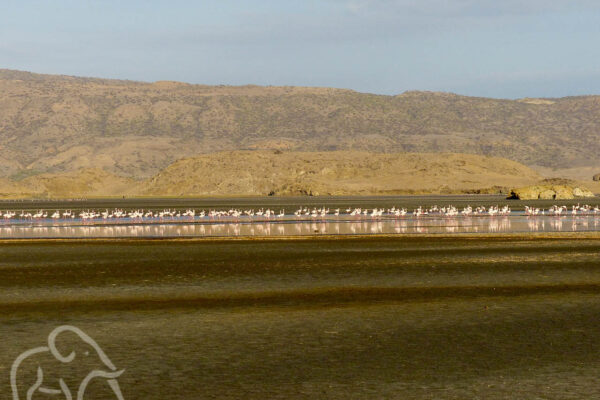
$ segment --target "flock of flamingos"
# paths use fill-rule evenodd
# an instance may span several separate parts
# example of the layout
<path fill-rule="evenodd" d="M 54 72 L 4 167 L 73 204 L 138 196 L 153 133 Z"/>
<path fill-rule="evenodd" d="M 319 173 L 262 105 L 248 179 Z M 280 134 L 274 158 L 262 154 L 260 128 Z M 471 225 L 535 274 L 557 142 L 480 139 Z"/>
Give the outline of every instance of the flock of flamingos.
<path fill-rule="evenodd" d="M 0 217 L 5 221 L 61 221 L 77 220 L 89 222 L 102 221 L 123 221 L 132 222 L 171 221 L 265 221 L 282 219 L 303 220 L 330 219 L 336 217 L 349 217 L 353 220 L 360 219 L 401 218 L 406 216 L 419 217 L 432 216 L 436 217 L 481 216 L 486 216 L 490 217 L 511 215 L 511 210 L 509 206 L 472 207 L 468 206 L 460 210 L 452 205 L 441 207 L 436 206 L 428 207 L 419 206 L 410 213 L 406 208 L 393 207 L 388 209 L 382 208 L 348 208 L 344 210 L 337 208 L 332 210 L 324 207 L 300 207 L 291 214 L 286 214 L 285 210 L 276 211 L 269 208 L 255 209 L 203 210 L 188 209 L 184 211 L 168 209 L 160 210 L 133 210 L 127 211 L 122 209 L 104 210 L 87 210 L 76 212 L 69 210 L 49 212 L 43 209 L 35 212 L 21 211 L 6 211 L 0 212 Z M 577 204 L 570 207 L 564 206 L 553 206 L 548 209 L 542 209 L 525 206 L 524 215 L 533 216 L 600 215 L 600 210 L 598 206 L 581 205 Z"/>

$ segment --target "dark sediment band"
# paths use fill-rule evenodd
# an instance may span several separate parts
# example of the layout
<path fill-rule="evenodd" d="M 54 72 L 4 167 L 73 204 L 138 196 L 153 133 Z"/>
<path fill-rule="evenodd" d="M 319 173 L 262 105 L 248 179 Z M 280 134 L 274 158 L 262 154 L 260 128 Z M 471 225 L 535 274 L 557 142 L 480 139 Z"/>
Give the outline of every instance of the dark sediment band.
<path fill-rule="evenodd" d="M 67 244 L 82 243 L 130 243 L 174 242 L 178 243 L 193 242 L 245 242 L 258 241 L 262 242 L 269 241 L 311 241 L 336 240 L 379 241 L 383 239 L 392 240 L 413 240 L 418 241 L 423 239 L 450 240 L 456 239 L 467 240 L 477 240 L 481 239 L 492 240 L 528 240 L 532 241 L 557 240 L 600 240 L 600 231 L 581 231 L 579 232 L 519 232 L 509 233 L 505 232 L 491 233 L 429 233 L 415 234 L 411 233 L 389 234 L 326 234 L 299 236 L 244 236 L 166 237 L 140 237 L 82 238 L 51 238 L 53 237 L 0 239 L 0 244 L 5 245 L 28 243 L 43 244 L 50 244 L 63 243 Z"/>
<path fill-rule="evenodd" d="M 15 313 L 41 313 L 48 314 L 69 312 L 106 311 L 139 311 L 182 308 L 203 309 L 258 307 L 327 307 L 357 304 L 368 305 L 382 303 L 409 302 L 420 302 L 485 298 L 495 298 L 525 296 L 556 295 L 572 293 L 600 294 L 600 284 L 534 285 L 525 286 L 471 287 L 389 288 L 376 287 L 358 288 L 339 288 L 239 294 L 227 293 L 220 295 L 195 295 L 169 297 L 159 296 L 88 298 L 82 297 L 62 298 L 40 301 L 4 302 L 0 304 L 0 315 Z"/>

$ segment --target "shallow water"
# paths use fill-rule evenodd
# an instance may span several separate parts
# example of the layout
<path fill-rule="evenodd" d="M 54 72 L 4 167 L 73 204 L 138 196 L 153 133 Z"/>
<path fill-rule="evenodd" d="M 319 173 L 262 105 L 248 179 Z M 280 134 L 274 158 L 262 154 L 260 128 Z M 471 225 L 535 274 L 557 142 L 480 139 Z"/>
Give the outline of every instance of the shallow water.
<path fill-rule="evenodd" d="M 600 240 L 483 237 L 362 237 L 313 240 L 209 241 L 118 241 L 12 242 L 0 244 L 0 387 L 8 395 L 8 372 L 14 359 L 24 350 L 44 344 L 53 328 L 65 324 L 76 325 L 94 338 L 119 369 L 126 369 L 119 381 L 125 398 L 164 399 L 316 399 L 384 399 L 534 399 L 599 398 L 600 388 Z M 71 385 L 93 365 L 91 360 L 77 358 L 81 364 L 56 366 L 51 358 L 40 361 L 49 386 L 61 375 Z M 100 380 L 90 387 L 90 398 L 113 398 Z M 74 349 L 80 357 L 86 348 L 72 337 L 59 344 L 64 352 Z M 23 387 L 35 377 L 35 364 L 23 372 Z"/>
<path fill-rule="evenodd" d="M 217 221 L 207 218 L 181 219 L 177 221 L 168 219 L 131 220 L 131 219 L 83 221 L 79 218 L 66 220 L 39 219 L 33 220 L 16 219 L 10 220 L 0 219 L 0 239 L 45 238 L 163 238 L 186 237 L 275 237 L 333 235 L 412 234 L 491 233 L 563 232 L 581 232 L 596 231 L 600 229 L 600 216 L 564 216 L 559 218 L 546 216 L 526 217 L 523 212 L 524 206 L 548 208 L 552 205 L 574 205 L 577 201 L 561 201 L 547 200 L 523 201 L 507 200 L 502 196 L 480 195 L 451 195 L 443 196 L 287 197 L 262 197 L 187 199 L 104 199 L 65 201 L 0 201 L 0 210 L 8 210 L 34 212 L 44 208 L 50 215 L 55 210 L 70 210 L 77 214 L 81 211 L 88 210 L 120 209 L 128 211 L 169 209 L 183 211 L 189 208 L 209 210 L 249 209 L 272 208 L 277 213 L 281 210 L 288 210 L 284 219 L 272 218 L 269 222 L 255 217 L 250 221 L 246 216 L 238 219 L 226 218 Z M 346 216 L 336 217 L 299 219 L 290 214 L 299 207 L 326 207 L 331 209 L 362 208 L 407 208 L 410 212 L 419 206 L 425 207 L 453 205 L 460 209 L 467 206 L 501 206 L 507 204 L 513 211 L 510 217 L 486 217 L 482 216 L 445 218 L 431 216 L 414 218 L 410 215 L 400 218 L 383 217 L 376 220 Z M 580 201 L 593 206 L 600 205 L 600 197 Z"/>
<path fill-rule="evenodd" d="M 547 216 L 528 217 L 523 215 L 489 217 L 484 216 L 447 218 L 439 217 L 413 217 L 373 219 L 337 219 L 333 217 L 299 222 L 291 218 L 287 220 L 267 222 L 208 221 L 204 222 L 166 222 L 156 221 L 149 223 L 119 221 L 119 223 L 84 223 L 80 221 L 38 221 L 34 223 L 0 223 L 0 239 L 43 238 L 145 238 L 202 237 L 276 237 L 334 235 L 416 234 L 504 233 L 553 232 L 587 232 L 600 230 L 600 215 L 590 216 L 565 216 L 561 217 Z"/>

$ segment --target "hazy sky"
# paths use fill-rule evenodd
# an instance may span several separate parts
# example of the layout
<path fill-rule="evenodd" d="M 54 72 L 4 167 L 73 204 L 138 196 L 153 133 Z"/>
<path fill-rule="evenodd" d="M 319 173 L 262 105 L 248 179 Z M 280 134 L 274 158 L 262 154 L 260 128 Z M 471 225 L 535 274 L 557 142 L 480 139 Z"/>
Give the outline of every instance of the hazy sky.
<path fill-rule="evenodd" d="M 168 0 L 97 0 L 2 0 L 0 7 L 0 67 L 38 72 L 150 81 L 176 80 L 194 83 L 324 86 L 349 88 L 365 92 L 397 94 L 407 90 L 449 91 L 469 95 L 511 98 L 524 97 L 553 97 L 583 94 L 600 94 L 600 0 L 252 0 Z"/>

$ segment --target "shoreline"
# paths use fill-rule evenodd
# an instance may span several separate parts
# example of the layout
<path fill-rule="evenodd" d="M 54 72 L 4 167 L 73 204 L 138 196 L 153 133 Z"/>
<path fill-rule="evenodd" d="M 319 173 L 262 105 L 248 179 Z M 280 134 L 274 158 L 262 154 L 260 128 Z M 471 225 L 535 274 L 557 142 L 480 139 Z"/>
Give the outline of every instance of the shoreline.
<path fill-rule="evenodd" d="M 29 243 L 59 243 L 63 242 L 74 243 L 118 243 L 133 242 L 137 243 L 150 242 L 175 242 L 179 243 L 192 242 L 224 242 L 237 241 L 241 242 L 260 241 L 322 241 L 345 240 L 368 240 L 395 239 L 399 240 L 408 239 L 463 239 L 467 240 L 478 239 L 486 239 L 541 240 L 600 240 L 600 231 L 590 231 L 586 232 L 542 232 L 520 233 L 459 233 L 449 234 L 445 233 L 433 234 L 429 233 L 417 234 L 408 233 L 404 234 L 333 234 L 286 236 L 226 236 L 182 237 L 148 237 L 138 238 L 134 237 L 92 238 L 26 238 L 0 239 L 0 244 Z"/>

